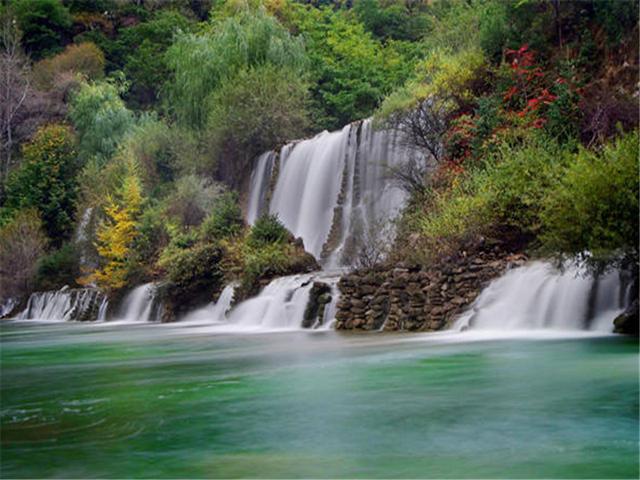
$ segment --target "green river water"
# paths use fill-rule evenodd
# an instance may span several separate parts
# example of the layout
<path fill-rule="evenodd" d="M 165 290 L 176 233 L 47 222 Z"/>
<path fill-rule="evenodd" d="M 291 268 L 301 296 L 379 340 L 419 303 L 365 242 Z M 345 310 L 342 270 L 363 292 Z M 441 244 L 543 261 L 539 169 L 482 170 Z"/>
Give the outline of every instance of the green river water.
<path fill-rule="evenodd" d="M 199 328 L 154 325 L 1 324 L 1 477 L 250 477 L 289 478 L 293 477 L 516 478 L 638 478 L 638 342 L 620 337 L 479 338 L 469 334 L 419 335 L 348 335 L 331 332 L 270 333 L 246 335 L 216 335 Z"/>

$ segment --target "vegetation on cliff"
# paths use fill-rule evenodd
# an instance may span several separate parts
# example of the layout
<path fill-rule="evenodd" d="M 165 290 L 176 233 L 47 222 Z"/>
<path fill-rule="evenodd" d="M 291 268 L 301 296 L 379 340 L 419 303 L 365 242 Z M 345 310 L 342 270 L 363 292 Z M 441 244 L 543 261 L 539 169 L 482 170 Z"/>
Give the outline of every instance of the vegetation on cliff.
<path fill-rule="evenodd" d="M 2 159 L 0 198 L 0 272 L 3 284 L 21 278 L 5 295 L 21 296 L 37 285 L 52 289 L 72 282 L 95 283 L 114 292 L 146 279 L 164 280 L 179 295 L 215 295 L 223 282 L 238 281 L 245 296 L 254 293 L 267 277 L 314 268 L 315 262 L 274 217 L 263 217 L 251 229 L 243 223 L 238 195 L 256 156 L 285 142 L 373 115 L 378 126 L 402 131 L 424 160 L 407 171 L 392 172 L 412 197 L 398 225 L 399 237 L 390 259 L 427 264 L 479 236 L 526 243 L 545 254 L 588 255 L 605 263 L 637 256 L 638 233 L 637 130 L 637 3 L 632 1 L 584 1 L 578 2 L 481 0 L 440 2 L 374 1 L 217 0 L 208 2 L 135 2 L 63 0 L 11 0 L 1 6 L 2 49 Z M 384 257 L 374 250 L 366 255 L 376 264 Z M 32 232 L 33 242 L 19 237 L 22 231 Z"/>

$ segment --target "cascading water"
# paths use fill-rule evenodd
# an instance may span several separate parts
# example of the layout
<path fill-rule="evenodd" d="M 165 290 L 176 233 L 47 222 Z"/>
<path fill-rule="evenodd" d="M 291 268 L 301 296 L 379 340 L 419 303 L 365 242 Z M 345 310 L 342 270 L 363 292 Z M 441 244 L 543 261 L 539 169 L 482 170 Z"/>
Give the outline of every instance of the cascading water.
<path fill-rule="evenodd" d="M 348 125 L 339 131 L 321 133 L 313 138 L 285 145 L 278 154 L 278 174 L 270 200 L 268 192 L 277 154 L 268 151 L 259 158 L 252 176 L 247 218 L 251 224 L 262 211 L 276 214 L 288 229 L 296 236 L 302 238 L 306 249 L 328 267 L 337 267 L 350 264 L 350 251 L 365 231 L 372 225 L 385 222 L 394 217 L 404 205 L 407 196 L 389 180 L 389 169 L 416 160 L 418 153 L 407 146 L 396 132 L 373 130 L 371 119 Z"/>
<path fill-rule="evenodd" d="M 117 320 L 128 322 L 147 322 L 158 319 L 159 314 L 159 308 L 155 301 L 155 285 L 152 283 L 146 283 L 135 288 L 127 294 L 123 301 L 120 314 Z"/>
<path fill-rule="evenodd" d="M 181 322 L 186 323 L 194 323 L 217 324 L 227 322 L 227 313 L 230 309 L 233 300 L 234 292 L 236 286 L 233 284 L 228 284 L 222 291 L 217 301 L 206 306 L 189 313 L 181 319 Z"/>
<path fill-rule="evenodd" d="M 547 263 L 541 262 L 534 262 L 528 265 L 508 271 L 505 275 L 494 281 L 481 293 L 469 311 L 456 322 L 454 329 L 495 330 L 535 330 L 540 329 L 612 331 L 614 318 L 621 313 L 629 302 L 630 286 L 621 281 L 619 272 L 612 271 L 595 278 L 589 277 L 583 269 L 572 266 L 560 272 Z"/>
<path fill-rule="evenodd" d="M 64 321 L 89 321 L 104 318 L 108 302 L 106 296 L 96 289 L 70 289 L 66 287 L 57 291 L 35 292 L 29 297 L 26 308 L 17 318 L 21 320 Z"/>
<path fill-rule="evenodd" d="M 240 304 L 229 314 L 229 322 L 237 327 L 249 329 L 295 329 L 300 328 L 303 315 L 308 300 L 312 282 L 312 275 L 295 275 L 278 278 L 267 285 L 259 295 Z"/>
<path fill-rule="evenodd" d="M 278 152 L 266 152 L 258 158 L 251 177 L 247 208 L 247 221 L 251 224 L 264 212 L 275 214 L 294 235 L 302 238 L 306 250 L 319 259 L 325 269 L 337 269 L 350 264 L 359 243 L 370 228 L 380 228 L 400 211 L 406 200 L 406 194 L 389 180 L 390 169 L 418 160 L 419 151 L 409 148 L 396 132 L 373 130 L 372 121 L 368 119 L 345 126 L 341 131 L 323 132 L 312 138 L 287 144 Z M 308 275 L 295 275 L 274 280 L 256 297 L 240 304 L 229 315 L 229 322 L 239 326 L 272 329 L 301 327 L 313 281 L 317 278 L 331 285 L 331 302 L 326 305 L 321 319 L 316 320 L 311 328 L 329 328 L 335 317 L 338 294 L 337 284 L 338 276 L 322 272 Z"/>
<path fill-rule="evenodd" d="M 247 207 L 247 222 L 252 225 L 258 217 L 264 212 L 267 205 L 267 196 L 269 188 L 271 174 L 277 154 L 271 150 L 261 155 L 256 162 L 256 166 L 252 173 L 250 181 L 250 195 Z"/>

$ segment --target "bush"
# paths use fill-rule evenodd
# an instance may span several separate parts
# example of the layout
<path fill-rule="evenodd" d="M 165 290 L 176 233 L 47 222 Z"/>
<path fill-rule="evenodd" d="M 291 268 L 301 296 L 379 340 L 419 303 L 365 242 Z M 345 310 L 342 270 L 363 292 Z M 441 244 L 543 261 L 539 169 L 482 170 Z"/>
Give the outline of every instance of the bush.
<path fill-rule="evenodd" d="M 73 243 L 66 243 L 59 249 L 52 252 L 41 258 L 38 263 L 36 284 L 38 290 L 54 290 L 59 289 L 66 285 L 73 287 L 76 286 L 76 280 L 80 274 L 79 264 L 78 260 L 79 254 Z"/>
<path fill-rule="evenodd" d="M 167 270 L 167 278 L 172 282 L 171 297 L 178 298 L 183 295 L 197 294 L 203 291 L 215 292 L 221 285 L 223 276 L 219 266 L 222 256 L 222 249 L 214 243 L 199 243 L 190 248 L 173 250 L 172 254 L 162 258 L 161 265 Z"/>
<path fill-rule="evenodd" d="M 47 242 L 41 227 L 41 223 L 37 212 L 34 208 L 17 211 L 9 222 L 0 227 L 0 298 L 5 299 L 18 297 L 29 294 L 33 288 L 39 257 L 43 254 Z"/>
<path fill-rule="evenodd" d="M 276 215 L 266 214 L 258 218 L 250 230 L 246 242 L 249 247 L 258 248 L 271 244 L 280 244 L 287 241 L 290 235 L 288 231 L 280 221 Z"/>
<path fill-rule="evenodd" d="M 104 71 L 105 61 L 104 54 L 94 43 L 88 42 L 77 45 L 70 45 L 61 53 L 51 58 L 42 60 L 34 65 L 33 70 L 33 77 L 37 87 L 41 89 L 48 90 L 54 87 L 55 82 L 65 75 L 79 74 L 87 80 L 94 80 L 104 77 Z"/>
<path fill-rule="evenodd" d="M 638 132 L 634 131 L 607 145 L 599 152 L 591 152 L 581 148 L 573 157 L 557 185 L 550 189 L 542 202 L 543 246 L 547 252 L 558 252 L 572 256 L 586 254 L 595 260 L 608 260 L 622 253 L 637 255 L 639 240 L 639 226 L 638 145 Z"/>
<path fill-rule="evenodd" d="M 523 140 L 505 141 L 497 146 L 494 152 L 481 164 L 453 176 L 449 187 L 435 189 L 422 211 L 414 220 L 421 234 L 422 240 L 428 250 L 427 257 L 450 253 L 468 240 L 479 234 L 504 236 L 506 232 L 513 232 L 521 237 L 532 238 L 541 232 L 540 216 L 544 199 L 548 192 L 559 180 L 570 153 L 570 149 L 560 147 L 556 142 L 541 134 L 531 134 Z"/>
<path fill-rule="evenodd" d="M 77 181 L 76 176 L 78 167 L 75 146 L 75 138 L 70 128 L 60 124 L 52 124 L 39 128 L 31 142 L 23 145 L 23 162 L 20 168 L 11 173 L 6 184 L 6 200 L 2 217 L 12 216 L 12 212 L 25 208 L 35 208 L 39 213 L 49 238 L 58 245 L 72 234 L 76 205 L 77 191 Z"/>
<path fill-rule="evenodd" d="M 157 261 L 162 250 L 169 244 L 170 240 L 169 226 L 164 215 L 164 209 L 162 204 L 152 204 L 145 207 L 138 220 L 138 235 L 135 239 L 133 246 L 135 252 L 136 262 L 142 266 L 153 267 Z"/>
<path fill-rule="evenodd" d="M 216 201 L 212 211 L 205 220 L 202 225 L 200 230 L 202 238 L 208 241 L 217 241 L 236 236 L 242 233 L 244 226 L 244 222 L 236 194 L 232 192 L 227 192 L 219 197 Z"/>
<path fill-rule="evenodd" d="M 179 161 L 175 158 L 172 146 L 175 138 L 168 126 L 153 114 L 143 114 L 138 120 L 123 136 L 117 148 L 117 156 L 127 161 L 135 162 L 140 168 L 140 174 L 147 191 L 152 191 L 173 180 L 177 168 L 175 164 Z"/>
<path fill-rule="evenodd" d="M 175 182 L 173 190 L 163 202 L 164 206 L 164 212 L 182 227 L 196 227 L 200 225 L 210 211 L 212 211 L 223 191 L 221 187 L 207 179 L 193 175 L 188 175 L 181 178 Z"/>

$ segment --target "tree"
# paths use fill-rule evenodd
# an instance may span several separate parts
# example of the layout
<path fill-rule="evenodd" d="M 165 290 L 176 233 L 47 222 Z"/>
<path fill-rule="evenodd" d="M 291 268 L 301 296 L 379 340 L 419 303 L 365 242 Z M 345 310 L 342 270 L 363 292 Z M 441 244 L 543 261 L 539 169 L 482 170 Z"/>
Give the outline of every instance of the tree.
<path fill-rule="evenodd" d="M 176 41 L 168 51 L 166 59 L 173 76 L 167 85 L 167 99 L 171 110 L 180 123 L 196 129 L 203 129 L 207 124 L 207 116 L 208 99 L 224 81 L 231 81 L 241 71 L 268 65 L 278 68 L 288 68 L 303 77 L 307 65 L 302 40 L 294 37 L 272 17 L 261 10 L 242 12 L 235 16 L 208 25 L 201 34 L 185 33 L 178 36 Z"/>
<path fill-rule="evenodd" d="M 191 22 L 182 14 L 174 10 L 159 10 L 151 20 L 136 25 L 123 30 L 118 41 L 127 53 L 124 63 L 124 72 L 133 85 L 127 97 L 143 105 L 156 101 L 161 87 L 168 75 L 169 71 L 164 54 L 173 42 L 174 35 L 179 32 L 188 32 L 191 28 Z"/>
<path fill-rule="evenodd" d="M 4 8 L 0 13 L 0 29 L 2 48 L 0 55 L 0 73 L 1 77 L 0 92 L 0 110 L 2 159 L 0 169 L 0 185 L 4 186 L 7 174 L 12 166 L 12 157 L 15 141 L 14 136 L 17 120 L 17 115 L 26 106 L 26 102 L 30 93 L 29 64 L 28 58 L 23 54 L 20 45 L 21 33 L 18 28 L 14 17 L 8 8 Z"/>
<path fill-rule="evenodd" d="M 545 195 L 542 206 L 542 241 L 546 250 L 572 256 L 587 254 L 591 260 L 609 262 L 627 254 L 638 261 L 639 229 L 639 212 L 638 157 L 638 131 L 636 130 L 605 146 L 601 152 L 595 153 L 582 149 L 575 155 L 560 180 Z"/>
<path fill-rule="evenodd" d="M 44 252 L 47 243 L 45 235 L 42 231 L 40 219 L 35 209 L 25 209 L 17 212 L 9 222 L 0 228 L 0 299 L 16 298 L 29 293 L 33 287 L 36 273 L 38 260 Z"/>
<path fill-rule="evenodd" d="M 305 39 L 311 67 L 312 85 L 311 89 L 316 122 L 321 128 L 336 129 L 352 121 L 368 117 L 372 114 L 386 94 L 395 86 L 403 81 L 410 70 L 409 63 L 392 46 L 385 47 L 363 28 L 362 24 L 354 20 L 345 12 L 341 10 L 335 12 L 328 8 L 314 9 L 299 7 L 294 23 Z"/>
<path fill-rule="evenodd" d="M 110 197 L 105 208 L 106 219 L 98 229 L 96 247 L 103 266 L 81 281 L 83 283 L 97 283 L 100 287 L 110 290 L 117 290 L 122 288 L 127 284 L 128 276 L 132 268 L 133 246 L 138 235 L 137 226 L 137 219 L 143 203 L 141 184 L 135 172 L 135 166 L 129 165 L 129 171 L 124 179 L 117 197 Z"/>
<path fill-rule="evenodd" d="M 112 81 L 99 81 L 101 82 L 84 83 L 72 98 L 69 115 L 78 133 L 79 139 L 78 151 L 82 160 L 86 161 L 91 158 L 95 158 L 103 163 L 110 159 L 116 150 L 118 143 L 127 131 L 134 125 L 135 119 L 133 112 L 127 109 L 120 95 L 126 88 L 125 84 Z"/>
<path fill-rule="evenodd" d="M 10 218 L 14 212 L 24 208 L 35 208 L 41 216 L 46 232 L 54 244 L 59 244 L 72 233 L 77 194 L 77 183 L 76 176 L 78 167 L 74 135 L 69 127 L 61 124 L 51 124 L 40 128 L 32 140 L 23 146 L 23 163 L 20 168 L 12 172 L 7 180 L 5 205 L 1 217 Z"/>
<path fill-rule="evenodd" d="M 22 40 L 25 49 L 30 56 L 37 60 L 60 50 L 63 42 L 70 30 L 72 19 L 68 10 L 60 0 L 14 0 L 14 6 L 19 26 L 24 35 Z"/>
<path fill-rule="evenodd" d="M 219 156 L 218 169 L 220 178 L 233 186 L 237 186 L 242 180 L 247 169 L 251 169 L 251 161 L 261 153 L 293 139 L 303 137 L 308 124 L 307 101 L 307 83 L 293 71 L 285 68 L 270 66 L 263 66 L 241 71 L 231 79 L 224 81 L 209 99 L 210 105 L 208 127 L 206 134 L 212 151 Z"/>

